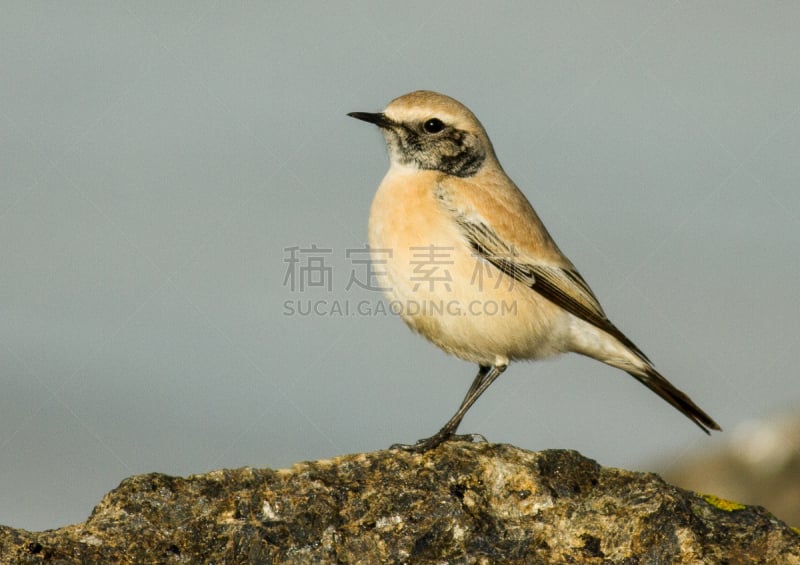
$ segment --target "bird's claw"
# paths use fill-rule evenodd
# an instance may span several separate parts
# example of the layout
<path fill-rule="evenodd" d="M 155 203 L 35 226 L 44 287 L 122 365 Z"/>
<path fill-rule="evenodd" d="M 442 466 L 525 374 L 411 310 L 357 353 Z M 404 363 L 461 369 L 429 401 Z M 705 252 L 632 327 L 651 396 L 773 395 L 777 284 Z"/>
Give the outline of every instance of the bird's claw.
<path fill-rule="evenodd" d="M 390 446 L 389 450 L 401 450 L 416 453 L 423 453 L 437 447 L 444 442 L 455 441 L 460 441 L 474 443 L 488 443 L 488 440 L 481 434 L 463 434 L 459 435 L 451 434 L 443 434 L 439 433 L 427 438 L 421 439 L 414 444 L 394 444 Z"/>

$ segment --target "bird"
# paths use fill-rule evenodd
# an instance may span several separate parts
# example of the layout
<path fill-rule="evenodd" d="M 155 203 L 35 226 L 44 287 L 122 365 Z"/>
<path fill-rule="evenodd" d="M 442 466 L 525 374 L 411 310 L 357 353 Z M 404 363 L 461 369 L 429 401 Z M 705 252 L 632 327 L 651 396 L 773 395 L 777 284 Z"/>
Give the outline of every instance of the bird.
<path fill-rule="evenodd" d="M 455 99 L 433 91 L 417 90 L 393 99 L 382 112 L 350 112 L 348 116 L 376 125 L 385 137 L 390 165 L 373 198 L 368 223 L 368 238 L 374 274 L 392 308 L 408 326 L 447 353 L 478 365 L 478 372 L 457 411 L 436 434 L 412 444 L 396 444 L 392 447 L 422 453 L 450 440 L 474 440 L 477 434 L 459 435 L 455 434 L 466 412 L 513 361 L 544 359 L 571 352 L 587 356 L 628 373 L 695 423 L 704 433 L 722 429 L 711 417 L 657 371 L 650 359 L 610 321 L 590 287 L 569 259 L 561 252 L 528 199 L 503 170 L 483 125 L 467 107 Z"/>

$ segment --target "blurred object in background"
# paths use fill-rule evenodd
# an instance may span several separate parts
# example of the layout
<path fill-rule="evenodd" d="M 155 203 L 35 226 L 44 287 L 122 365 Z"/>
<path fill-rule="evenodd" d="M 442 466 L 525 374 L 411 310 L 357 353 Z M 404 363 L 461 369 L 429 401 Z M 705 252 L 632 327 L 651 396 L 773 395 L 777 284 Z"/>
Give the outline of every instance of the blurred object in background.
<path fill-rule="evenodd" d="M 800 526 L 800 410 L 785 412 L 763 419 L 744 420 L 731 431 L 729 439 L 717 449 L 693 454 L 677 459 L 673 464 L 662 460 L 659 473 L 668 481 L 679 486 L 704 494 L 710 494 L 745 504 L 763 506 L 780 519 L 792 526 Z"/>

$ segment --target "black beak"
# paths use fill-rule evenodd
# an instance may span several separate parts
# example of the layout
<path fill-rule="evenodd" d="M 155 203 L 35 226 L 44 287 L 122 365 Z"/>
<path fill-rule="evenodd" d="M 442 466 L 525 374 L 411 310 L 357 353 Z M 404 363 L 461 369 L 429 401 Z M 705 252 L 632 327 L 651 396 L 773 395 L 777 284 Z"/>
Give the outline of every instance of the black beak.
<path fill-rule="evenodd" d="M 393 126 L 394 122 L 388 118 L 384 113 L 351 112 L 347 114 L 348 116 L 377 125 L 378 127 L 385 128 Z"/>

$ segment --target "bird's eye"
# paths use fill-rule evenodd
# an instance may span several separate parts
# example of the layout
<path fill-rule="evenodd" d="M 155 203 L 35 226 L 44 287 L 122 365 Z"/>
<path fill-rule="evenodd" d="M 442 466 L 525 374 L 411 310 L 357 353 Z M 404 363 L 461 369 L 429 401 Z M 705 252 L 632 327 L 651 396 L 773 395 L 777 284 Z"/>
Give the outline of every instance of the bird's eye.
<path fill-rule="evenodd" d="M 444 129 L 444 123 L 440 120 L 436 118 L 431 118 L 423 123 L 423 127 L 424 131 L 430 134 L 434 134 L 438 133 Z"/>

